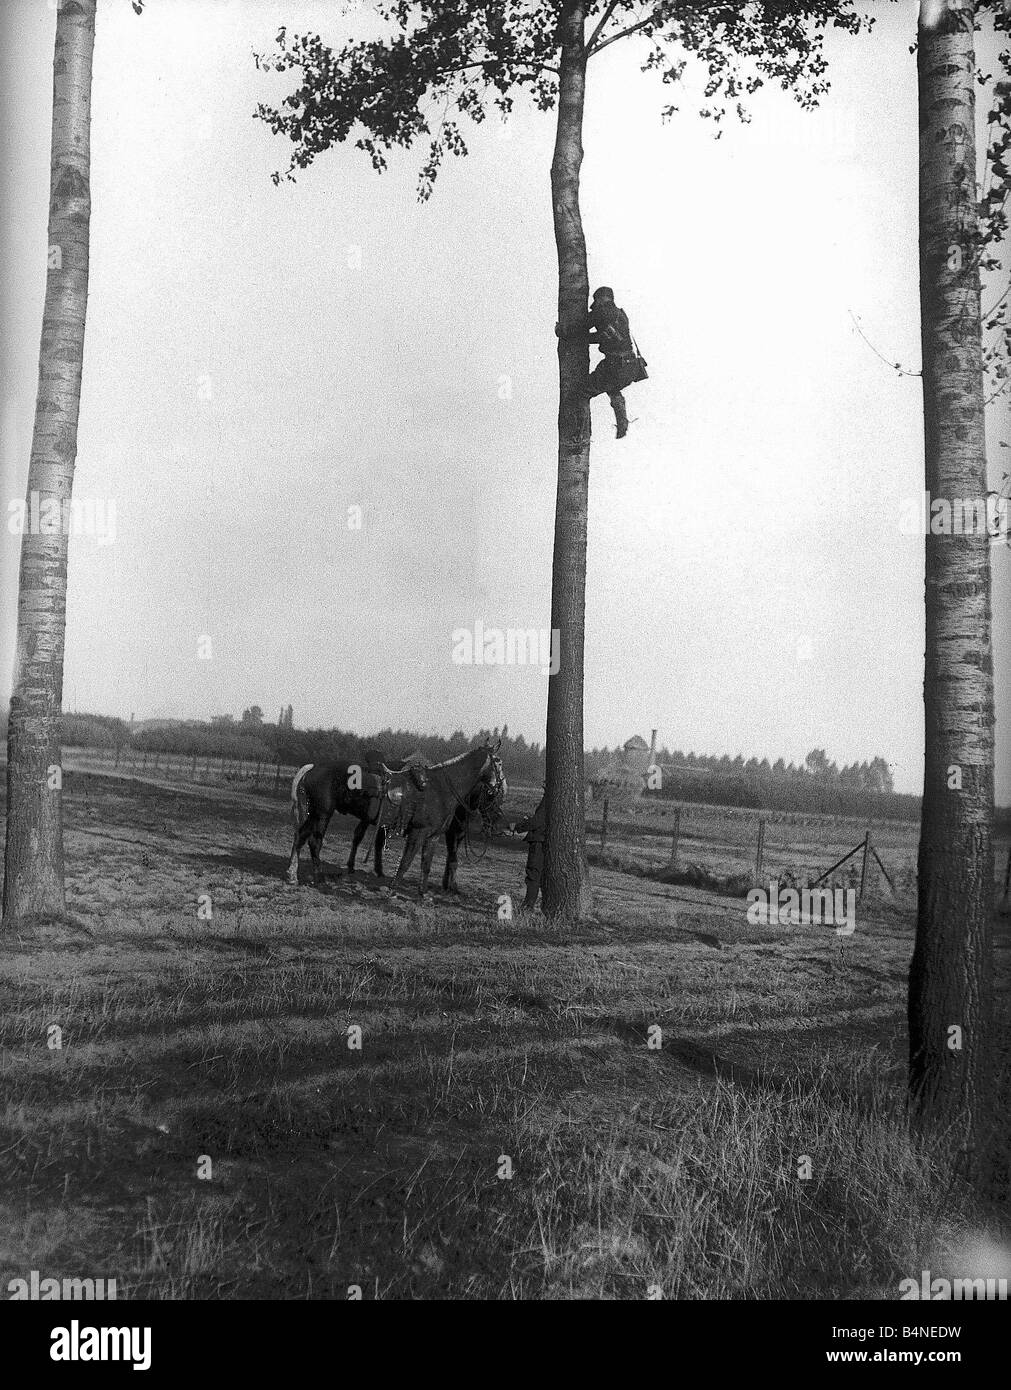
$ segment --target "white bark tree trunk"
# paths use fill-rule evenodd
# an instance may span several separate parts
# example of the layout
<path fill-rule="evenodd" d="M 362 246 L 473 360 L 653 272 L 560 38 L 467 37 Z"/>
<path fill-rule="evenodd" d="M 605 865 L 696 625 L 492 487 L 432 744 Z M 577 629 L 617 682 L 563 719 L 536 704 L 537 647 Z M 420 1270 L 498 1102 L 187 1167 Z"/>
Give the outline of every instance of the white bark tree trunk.
<path fill-rule="evenodd" d="M 16 655 L 8 735 L 7 802 L 3 923 L 8 928 L 35 916 L 59 914 L 65 910 L 61 799 L 60 738 L 66 603 L 69 510 L 75 465 L 89 270 L 90 185 L 90 112 L 96 0 L 62 0 L 56 14 L 47 281 L 41 340 L 39 378 L 27 491 L 28 499 L 20 562 Z M 46 499 L 54 499 L 60 510 L 60 525 L 41 534 L 31 534 L 31 515 L 46 513 Z"/>

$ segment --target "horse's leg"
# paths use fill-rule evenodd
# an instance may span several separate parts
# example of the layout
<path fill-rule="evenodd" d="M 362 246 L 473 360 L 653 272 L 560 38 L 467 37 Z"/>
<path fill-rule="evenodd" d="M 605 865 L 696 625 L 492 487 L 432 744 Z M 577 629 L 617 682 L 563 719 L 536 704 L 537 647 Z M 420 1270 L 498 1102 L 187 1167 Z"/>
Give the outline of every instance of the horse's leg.
<path fill-rule="evenodd" d="M 368 821 L 364 818 L 360 818 L 357 823 L 353 834 L 347 868 L 349 876 L 355 869 L 356 854 L 367 829 Z"/>
<path fill-rule="evenodd" d="M 393 886 L 401 885 L 418 849 L 422 834 L 421 830 L 416 829 L 409 832 L 405 844 L 400 864 L 396 873 Z"/>
<path fill-rule="evenodd" d="M 294 833 L 292 849 L 285 880 L 290 884 L 297 885 L 298 879 L 298 862 L 300 851 L 309 838 L 313 822 L 312 816 L 309 814 Z"/>
<path fill-rule="evenodd" d="M 293 833 L 293 841 L 285 877 L 286 882 L 293 885 L 297 885 L 298 877 L 298 863 L 300 844 L 299 838 L 300 828 L 296 827 Z"/>
<path fill-rule="evenodd" d="M 315 887 L 325 880 L 326 876 L 321 862 L 320 853 L 332 812 L 318 814 L 313 823 L 308 839 L 309 846 L 313 864 L 313 882 Z"/>
<path fill-rule="evenodd" d="M 430 834 L 427 838 L 422 849 L 420 873 L 419 899 L 423 899 L 427 888 L 428 880 L 438 840 L 434 834 Z"/>
<path fill-rule="evenodd" d="M 442 884 L 444 890 L 455 893 L 459 892 L 456 882 L 456 873 L 458 858 L 457 852 L 460 835 L 459 828 L 454 820 L 447 829 L 445 836 L 447 855 Z"/>
<path fill-rule="evenodd" d="M 383 865 L 383 854 L 387 837 L 387 827 L 381 824 L 377 826 L 374 851 L 375 863 L 375 872 L 378 878 L 384 878 Z"/>

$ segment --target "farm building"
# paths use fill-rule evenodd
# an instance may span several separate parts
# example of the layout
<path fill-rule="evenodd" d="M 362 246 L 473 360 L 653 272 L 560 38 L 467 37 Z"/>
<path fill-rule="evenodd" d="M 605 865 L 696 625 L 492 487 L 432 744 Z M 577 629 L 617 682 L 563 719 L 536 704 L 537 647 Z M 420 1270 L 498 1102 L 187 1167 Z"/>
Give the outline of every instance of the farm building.
<path fill-rule="evenodd" d="M 607 795 L 611 799 L 633 799 L 642 795 L 645 788 L 649 768 L 655 764 L 657 730 L 653 728 L 649 745 L 639 734 L 631 736 L 624 744 L 621 751 L 612 758 L 589 782 L 594 799 Z"/>

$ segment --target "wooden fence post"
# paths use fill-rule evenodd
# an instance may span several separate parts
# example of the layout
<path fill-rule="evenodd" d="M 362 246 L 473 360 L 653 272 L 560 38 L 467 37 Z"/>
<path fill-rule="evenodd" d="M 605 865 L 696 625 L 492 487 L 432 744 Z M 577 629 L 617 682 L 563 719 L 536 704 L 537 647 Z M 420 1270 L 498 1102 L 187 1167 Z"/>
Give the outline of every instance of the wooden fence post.
<path fill-rule="evenodd" d="M 758 835 L 756 852 L 755 871 L 756 881 L 761 880 L 763 868 L 766 826 L 766 822 L 764 818 L 759 818 Z"/>
<path fill-rule="evenodd" d="M 609 799 L 605 796 L 603 804 L 600 845 L 601 851 L 605 850 L 608 828 Z"/>
<path fill-rule="evenodd" d="M 1003 898 L 1007 900 L 1011 886 L 1011 846 L 1009 846 L 1007 864 L 1004 878 L 1003 891 Z"/>
<path fill-rule="evenodd" d="M 681 812 L 681 807 L 677 806 L 674 811 L 674 823 L 672 833 L 671 854 L 670 852 L 669 868 L 676 871 L 678 858 Z"/>
<path fill-rule="evenodd" d="M 275 793 L 278 791 L 280 781 L 281 769 L 281 764 L 279 760 L 276 765 L 275 775 L 273 789 Z"/>
<path fill-rule="evenodd" d="M 859 892 L 859 900 L 862 901 L 864 896 L 871 846 L 870 830 L 868 829 L 865 834 L 863 850 L 860 885 Z"/>

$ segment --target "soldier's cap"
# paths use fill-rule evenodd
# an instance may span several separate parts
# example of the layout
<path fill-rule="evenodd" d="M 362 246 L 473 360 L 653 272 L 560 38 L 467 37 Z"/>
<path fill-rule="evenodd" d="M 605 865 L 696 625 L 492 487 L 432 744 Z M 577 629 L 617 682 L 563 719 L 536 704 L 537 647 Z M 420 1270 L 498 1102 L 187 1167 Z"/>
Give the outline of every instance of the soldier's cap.
<path fill-rule="evenodd" d="M 593 293 L 593 300 L 604 298 L 614 300 L 614 293 L 612 288 L 605 286 L 601 286 Z"/>

